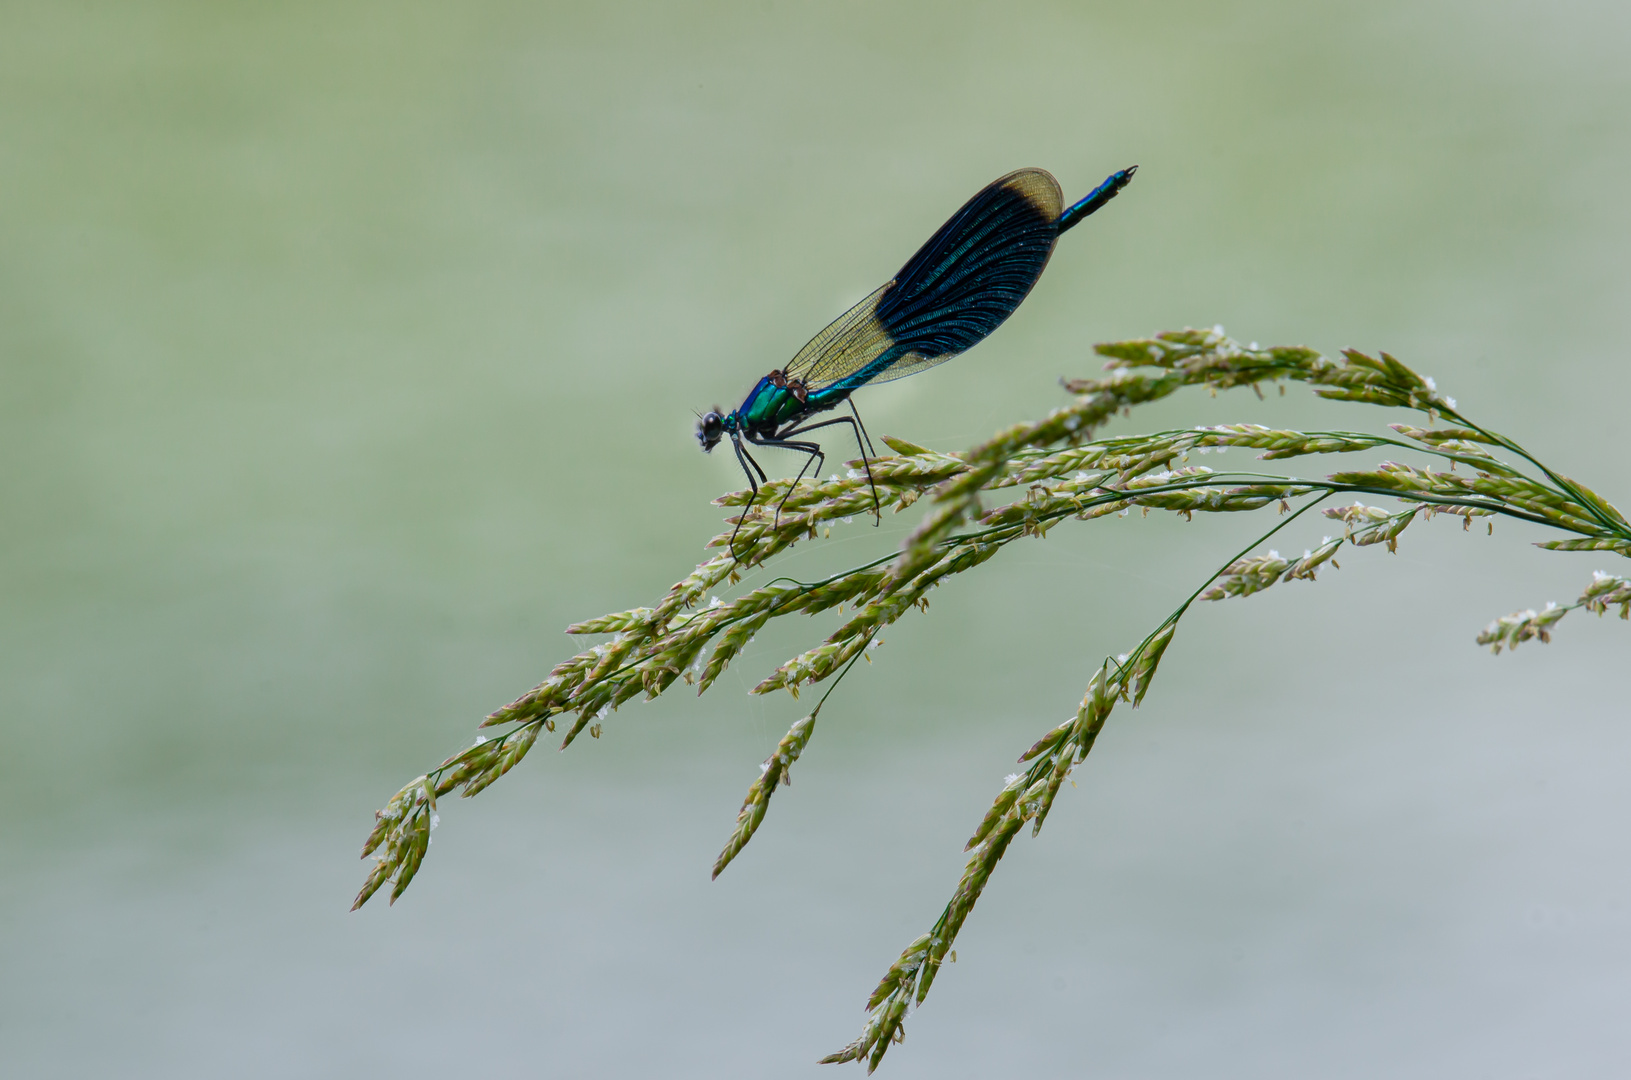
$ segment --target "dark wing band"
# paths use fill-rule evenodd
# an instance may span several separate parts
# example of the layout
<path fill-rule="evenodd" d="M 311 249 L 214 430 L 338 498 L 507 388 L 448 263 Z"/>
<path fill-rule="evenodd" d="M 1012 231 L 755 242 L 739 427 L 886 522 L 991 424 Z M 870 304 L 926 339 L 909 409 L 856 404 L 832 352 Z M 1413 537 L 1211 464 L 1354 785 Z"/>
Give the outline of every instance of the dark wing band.
<path fill-rule="evenodd" d="M 1006 175 L 978 192 L 909 259 L 892 281 L 847 312 L 806 345 L 785 370 L 790 378 L 802 378 L 813 389 L 842 384 L 852 387 L 904 377 L 950 358 L 986 337 L 1020 305 L 1046 266 L 1057 238 L 1062 196 L 1055 178 L 1042 169 L 1025 169 Z"/>

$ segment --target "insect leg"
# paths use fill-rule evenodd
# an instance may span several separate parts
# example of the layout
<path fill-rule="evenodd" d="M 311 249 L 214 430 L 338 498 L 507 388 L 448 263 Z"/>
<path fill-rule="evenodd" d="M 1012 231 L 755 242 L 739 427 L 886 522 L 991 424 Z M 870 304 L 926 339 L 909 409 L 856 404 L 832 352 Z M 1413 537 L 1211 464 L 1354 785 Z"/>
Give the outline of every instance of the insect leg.
<path fill-rule="evenodd" d="M 763 469 L 745 450 L 737 434 L 733 432 L 730 437 L 737 458 L 750 484 L 751 493 L 749 501 L 743 508 L 727 545 L 735 559 L 736 555 L 734 544 L 737 536 L 757 497 L 759 489 L 752 470 L 757 470 L 761 478 L 767 479 Z"/>
<path fill-rule="evenodd" d="M 862 448 L 863 466 L 867 474 L 870 488 L 874 497 L 875 526 L 881 526 L 881 505 L 870 466 L 870 457 L 877 456 L 875 450 L 860 418 L 852 398 L 846 399 L 851 409 L 856 425 L 859 430 L 858 443 Z"/>
<path fill-rule="evenodd" d="M 842 417 L 792 429 L 783 433 L 781 437 L 799 434 L 819 428 L 840 424 L 850 424 L 856 436 L 864 467 L 874 499 L 874 506 L 877 524 L 881 524 L 881 505 L 868 458 L 868 452 L 871 448 L 870 437 L 866 435 L 851 398 L 849 404 L 854 415 L 854 419 Z M 871 456 L 876 456 L 874 451 Z"/>
<path fill-rule="evenodd" d="M 779 526 L 779 514 L 812 464 L 816 464 L 817 480 L 821 468 L 824 464 L 825 458 L 819 443 L 800 441 L 790 441 L 782 436 L 752 439 L 757 445 L 796 450 L 809 455 L 797 476 L 779 502 L 776 509 L 775 521 Z M 823 424 L 814 427 L 827 426 Z"/>
<path fill-rule="evenodd" d="M 853 398 L 848 398 L 847 402 L 850 407 L 861 436 L 858 441 L 864 453 L 869 456 L 877 456 L 875 450 L 860 418 L 857 410 L 853 402 Z M 861 442 L 864 437 L 864 443 Z"/>

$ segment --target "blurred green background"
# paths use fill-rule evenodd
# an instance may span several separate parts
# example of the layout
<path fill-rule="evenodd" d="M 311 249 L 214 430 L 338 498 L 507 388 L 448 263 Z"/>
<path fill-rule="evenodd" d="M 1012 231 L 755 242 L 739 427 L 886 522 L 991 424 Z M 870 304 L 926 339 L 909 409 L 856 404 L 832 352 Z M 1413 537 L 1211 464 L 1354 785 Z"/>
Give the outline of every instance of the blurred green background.
<path fill-rule="evenodd" d="M 1019 545 L 893 628 L 877 661 L 847 679 L 754 844 L 717 883 L 707 873 L 760 761 L 807 705 L 743 692 L 825 624 L 768 631 L 711 694 L 629 706 L 562 757 L 543 749 L 479 800 L 447 803 L 429 860 L 403 902 L 347 914 L 373 809 L 579 645 L 559 632 L 570 621 L 651 601 L 693 566 L 722 515 L 708 500 L 741 481 L 730 455 L 697 453 L 692 411 L 726 404 L 897 267 L 967 195 L 1016 166 L 1049 167 L 1074 199 L 1119 166 L 1143 166 L 1122 198 L 1066 239 L 1025 308 L 980 349 L 930 374 L 861 394 L 870 428 L 950 450 L 1061 403 L 1056 377 L 1096 371 L 1092 342 L 1218 322 L 1243 340 L 1391 350 L 1491 424 L 1626 506 L 1624 298 L 1631 289 L 1631 9 L 1612 3 L 785 4 L 54 3 L 0 10 L 0 981 L 0 1070 L 11 1076 L 804 1076 L 858 1031 L 866 992 L 951 893 L 964 840 L 1019 751 L 1070 711 L 1102 655 L 1125 650 L 1266 521 L 1106 520 Z M 1016 843 L 887 1071 L 896 1076 L 1580 1077 L 1631 1069 L 1631 890 L 1624 625 L 1572 615 L 1554 643 L 1493 659 L 1471 639 L 1495 615 L 1573 596 L 1610 557 L 1537 552 L 1525 526 L 1498 524 L 1493 540 L 1440 520 L 1306 584 L 1193 612 L 1142 710 L 1118 713 L 1039 840 Z M 1372 428 L 1407 417 L 1317 402 L 1297 387 L 1285 398 L 1180 396 L 1114 429 L 1234 421 Z M 876 532 L 860 522 L 788 564 L 864 559 L 896 542 L 901 519 Z M 1307 518 L 1275 543 L 1299 551 L 1332 527 Z"/>

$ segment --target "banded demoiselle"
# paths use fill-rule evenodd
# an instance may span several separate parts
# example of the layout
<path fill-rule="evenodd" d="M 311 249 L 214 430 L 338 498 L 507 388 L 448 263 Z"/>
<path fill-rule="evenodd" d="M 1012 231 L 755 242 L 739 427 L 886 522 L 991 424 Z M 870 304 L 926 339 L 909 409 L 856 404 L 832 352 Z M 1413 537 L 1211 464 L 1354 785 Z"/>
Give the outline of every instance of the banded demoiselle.
<path fill-rule="evenodd" d="M 786 366 L 761 378 L 736 410 L 723 414 L 718 407 L 700 417 L 696 435 L 706 453 L 727 435 L 753 491 L 732 535 L 731 547 L 767 475 L 743 444 L 796 450 L 809 455 L 776 513 L 814 464 L 817 476 L 826 459 L 818 442 L 794 438 L 827 426 L 850 424 L 865 460 L 872 447 L 850 395 L 862 386 L 901 378 L 932 367 L 972 347 L 999 327 L 1021 304 L 1045 268 L 1059 236 L 1113 199 L 1132 179 L 1136 166 L 1113 173 L 1082 200 L 1062 210 L 1062 192 L 1055 178 L 1045 170 L 1028 167 L 1005 175 L 975 194 L 906 262 L 895 276 L 815 335 Z M 847 403 L 853 416 L 808 422 L 813 417 Z"/>

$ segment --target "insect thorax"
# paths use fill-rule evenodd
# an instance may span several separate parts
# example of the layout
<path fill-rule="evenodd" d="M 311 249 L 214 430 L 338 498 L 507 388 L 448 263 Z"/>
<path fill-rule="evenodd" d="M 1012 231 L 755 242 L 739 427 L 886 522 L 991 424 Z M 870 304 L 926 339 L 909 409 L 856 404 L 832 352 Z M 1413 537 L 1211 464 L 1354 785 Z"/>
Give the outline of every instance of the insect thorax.
<path fill-rule="evenodd" d="M 777 370 L 761 378 L 736 412 L 738 423 L 745 433 L 770 435 L 787 425 L 815 412 L 830 408 L 838 402 L 824 400 L 828 395 L 821 392 L 812 393 L 802 380 L 788 378 L 783 371 Z"/>

